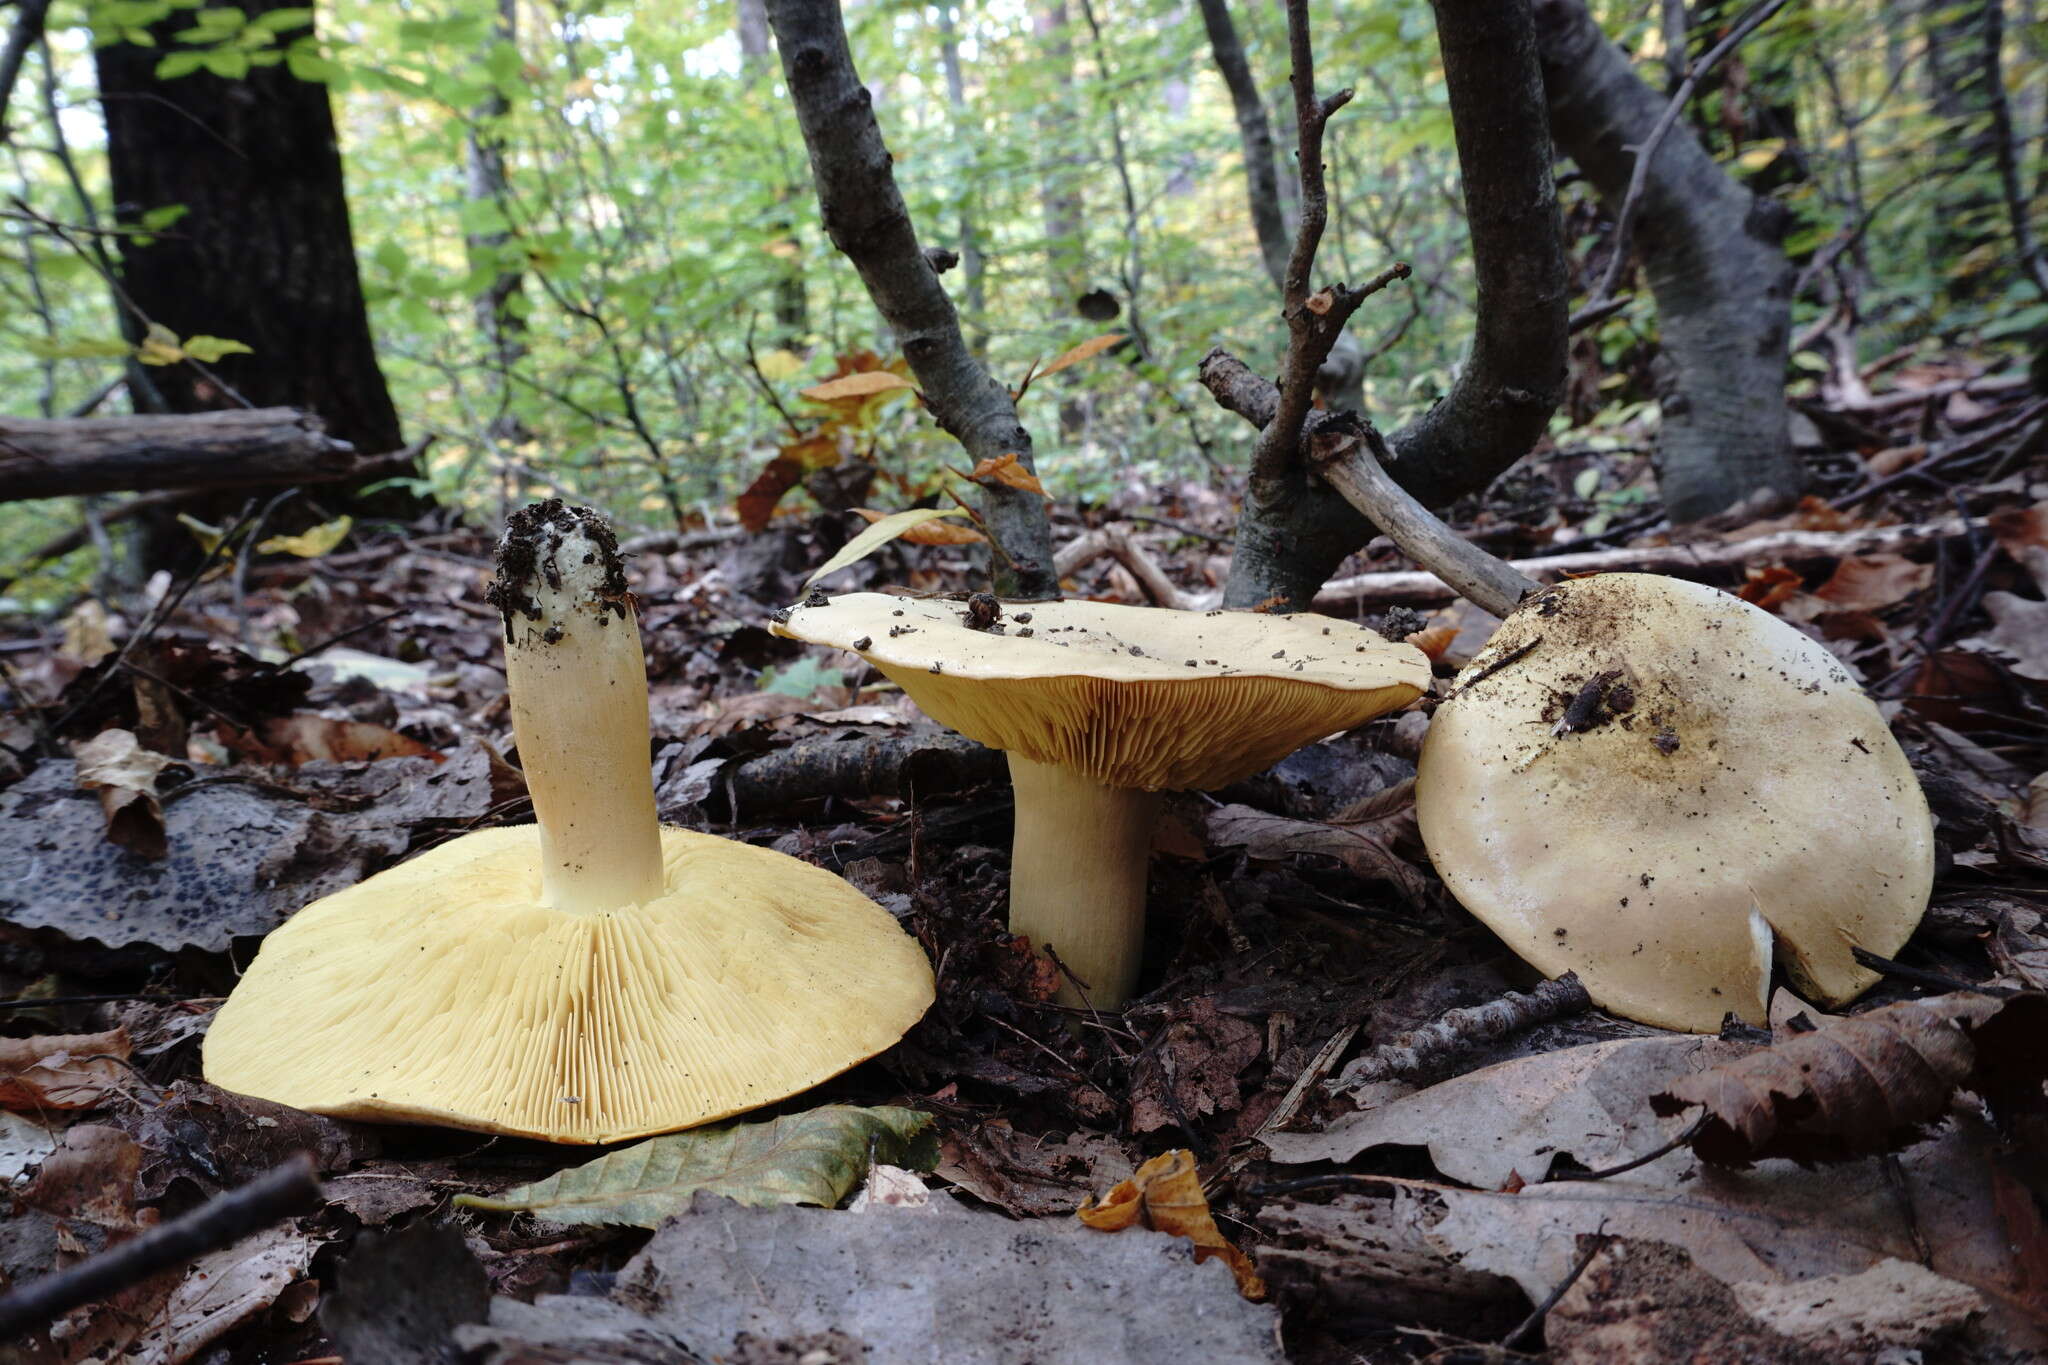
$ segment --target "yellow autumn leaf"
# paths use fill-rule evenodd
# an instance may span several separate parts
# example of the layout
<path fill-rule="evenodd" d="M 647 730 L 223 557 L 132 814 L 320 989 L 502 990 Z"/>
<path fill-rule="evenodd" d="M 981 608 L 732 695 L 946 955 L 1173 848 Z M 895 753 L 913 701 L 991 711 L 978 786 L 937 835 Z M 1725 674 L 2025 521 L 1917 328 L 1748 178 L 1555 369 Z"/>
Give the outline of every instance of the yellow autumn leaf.
<path fill-rule="evenodd" d="M 852 539 L 806 580 L 806 588 L 829 574 L 858 562 L 884 545 L 935 519 L 967 515 L 964 509 L 951 509 L 915 509 L 884 515 L 857 508 L 859 514 L 872 519 L 872 524 Z"/>
<path fill-rule="evenodd" d="M 184 512 L 178 512 L 175 519 L 188 530 L 199 544 L 203 552 L 211 554 L 220 543 L 225 533 L 222 528 L 210 525 Z"/>
<path fill-rule="evenodd" d="M 968 526 L 956 525 L 950 522 L 929 521 L 912 526 L 897 537 L 908 543 L 924 546 L 947 546 L 984 543 L 986 538 L 980 531 Z M 852 510 L 871 524 L 879 523 L 887 515 L 873 509 L 857 508 Z"/>
<path fill-rule="evenodd" d="M 1113 1233 L 1134 1226 L 1145 1226 L 1192 1241 L 1197 1262 L 1220 1255 L 1230 1268 L 1245 1299 L 1258 1300 L 1266 1297 L 1267 1288 L 1244 1253 L 1223 1238 L 1215 1223 L 1199 1181 L 1193 1152 L 1182 1148 L 1148 1160 L 1131 1177 L 1115 1186 L 1098 1201 L 1090 1197 L 1076 1213 L 1086 1226 Z"/>
<path fill-rule="evenodd" d="M 135 358 L 145 365 L 164 366 L 178 363 L 186 358 L 186 353 L 182 348 L 175 333 L 160 323 L 150 323 L 143 340 L 135 347 Z"/>
<path fill-rule="evenodd" d="M 988 457 L 979 461 L 968 476 L 973 482 L 986 484 L 991 481 L 1015 489 L 1036 493 L 1051 500 L 1038 479 L 1031 471 L 1024 468 L 1017 453 L 1010 453 L 997 457 Z"/>
<path fill-rule="evenodd" d="M 1056 373 L 1095 356 L 1124 340 L 1127 334 L 1121 332 L 1102 335 L 1081 343 L 1062 354 L 1033 375 L 1035 379 Z"/>
<path fill-rule="evenodd" d="M 799 391 L 800 396 L 819 402 L 827 402 L 849 398 L 863 397 L 899 389 L 914 389 L 915 385 L 910 381 L 888 371 L 869 371 L 842 376 Z"/>
<path fill-rule="evenodd" d="M 346 536 L 352 527 L 352 517 L 345 514 L 332 520 L 296 534 L 273 536 L 258 543 L 257 550 L 264 553 L 287 553 L 303 558 L 318 558 L 333 550 Z"/>
<path fill-rule="evenodd" d="M 755 358 L 755 366 L 763 377 L 773 382 L 790 378 L 803 368 L 803 359 L 786 348 L 776 348 L 759 353 Z"/>

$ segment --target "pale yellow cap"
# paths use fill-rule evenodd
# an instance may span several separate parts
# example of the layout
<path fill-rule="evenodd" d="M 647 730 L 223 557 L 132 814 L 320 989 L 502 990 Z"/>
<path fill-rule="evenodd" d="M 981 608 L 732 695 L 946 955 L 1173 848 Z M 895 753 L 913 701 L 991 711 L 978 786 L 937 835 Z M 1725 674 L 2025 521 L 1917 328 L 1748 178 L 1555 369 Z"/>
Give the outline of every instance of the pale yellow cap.
<path fill-rule="evenodd" d="M 811 1087 L 894 1044 L 934 999 L 934 976 L 924 952 L 887 912 L 830 873 L 779 853 L 684 830 L 661 831 L 667 895 L 606 913 L 576 914 L 543 906 L 537 825 L 472 833 L 306 907 L 270 936 L 214 1022 L 204 1045 L 205 1079 L 226 1089 L 341 1118 L 435 1124 L 573 1143 L 601 1143 L 689 1127 L 767 1104 Z"/>
<path fill-rule="evenodd" d="M 1218 787 L 1260 771 L 1305 744 L 1410 703 L 1430 684 L 1428 659 L 1412 645 L 1390 642 L 1364 626 L 1312 614 L 1281 616 L 1242 612 L 1190 612 L 1070 600 L 1005 605 L 997 630 L 971 629 L 966 602 L 858 593 L 791 609 L 775 633 L 856 651 L 904 689 L 934 720 L 987 746 L 1081 773 L 1106 786 L 1148 790 L 1200 790 Z"/>
<path fill-rule="evenodd" d="M 1459 679 L 1460 689 L 1437 709 L 1423 748 L 1417 782 L 1419 827 L 1436 868 L 1457 900 L 1548 976 L 1576 970 L 1597 1004 L 1648 1024 L 1705 1032 L 1718 1029 L 1726 1012 L 1763 1024 L 1774 955 L 1813 1002 L 1833 1007 L 1863 992 L 1878 978 L 1853 960 L 1853 946 L 1890 957 L 1912 935 L 1930 896 L 1935 858 L 1930 813 L 1914 773 L 1876 708 L 1827 649 L 1769 613 L 1713 588 L 1649 574 L 1612 574 L 1555 584 L 1514 612 Z M 1592 679 L 1592 728 L 1555 732 Z"/>

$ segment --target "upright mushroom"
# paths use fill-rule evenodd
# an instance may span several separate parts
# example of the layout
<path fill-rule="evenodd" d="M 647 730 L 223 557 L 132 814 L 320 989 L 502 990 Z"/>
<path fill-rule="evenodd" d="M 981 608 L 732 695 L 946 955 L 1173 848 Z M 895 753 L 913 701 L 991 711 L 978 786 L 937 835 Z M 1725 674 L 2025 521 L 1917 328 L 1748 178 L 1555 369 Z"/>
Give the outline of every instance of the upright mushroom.
<path fill-rule="evenodd" d="M 1304 744 L 1409 703 L 1428 685 L 1430 667 L 1421 652 L 1354 624 L 1314 615 L 1274 616 L 1235 612 L 1184 612 L 1077 601 L 1038 602 L 1005 610 L 985 593 L 962 602 L 859 593 L 794 606 L 774 627 L 778 634 L 855 651 L 901 686 L 934 720 L 1009 755 L 1015 800 L 1009 927 L 1055 953 L 1098 1007 L 1117 1007 L 1131 994 L 1141 962 L 1147 864 L 1159 791 L 1216 788 L 1258 771 Z M 1079 1004 L 1082 994 L 1067 984 L 1061 998 Z"/>
<path fill-rule="evenodd" d="M 344 1118 L 433 1123 L 568 1142 L 606 1142 L 703 1123 L 799 1092 L 890 1046 L 921 1016 L 935 992 L 929 961 L 887 912 L 829 873 L 778 853 L 658 824 L 651 789 L 646 678 L 632 601 L 612 535 L 595 513 L 549 501 L 515 515 L 501 544 L 492 599 L 503 611 L 514 727 L 538 824 L 473 832 L 303 909 L 270 936 L 213 1023 L 203 1050 L 206 1079 L 226 1089 Z"/>
<path fill-rule="evenodd" d="M 1417 821 L 1432 860 L 1452 893 L 1524 958 L 1551 976 L 1575 970 L 1597 1004 L 1663 1027 L 1712 1032 L 1728 1013 L 1763 1023 L 1774 963 L 1818 1003 L 1833 1007 L 1856 997 L 1878 979 L 1854 959 L 1856 947 L 1891 956 L 1913 932 L 1929 900 L 1935 863 L 1931 816 L 1917 779 L 1877 709 L 1827 649 L 1768 612 L 1711 587 L 1649 574 L 1608 574 L 1542 587 L 1456 536 L 1397 487 L 1362 446 L 1324 470 L 1325 477 L 1424 566 L 1505 621 L 1437 708 L 1422 751 L 1417 782 Z"/>

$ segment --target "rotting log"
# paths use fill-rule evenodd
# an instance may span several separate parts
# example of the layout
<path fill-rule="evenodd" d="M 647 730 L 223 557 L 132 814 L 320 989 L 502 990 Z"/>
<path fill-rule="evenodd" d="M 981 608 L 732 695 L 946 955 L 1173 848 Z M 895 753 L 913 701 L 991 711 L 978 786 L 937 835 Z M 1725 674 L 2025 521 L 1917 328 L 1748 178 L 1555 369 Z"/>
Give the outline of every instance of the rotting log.
<path fill-rule="evenodd" d="M 275 407 L 198 413 L 74 419 L 0 418 L 0 502 L 37 498 L 163 489 L 201 490 L 343 481 L 371 476 L 407 458 L 405 454 L 362 456 L 347 442 L 328 435 L 320 417 L 294 408 Z"/>

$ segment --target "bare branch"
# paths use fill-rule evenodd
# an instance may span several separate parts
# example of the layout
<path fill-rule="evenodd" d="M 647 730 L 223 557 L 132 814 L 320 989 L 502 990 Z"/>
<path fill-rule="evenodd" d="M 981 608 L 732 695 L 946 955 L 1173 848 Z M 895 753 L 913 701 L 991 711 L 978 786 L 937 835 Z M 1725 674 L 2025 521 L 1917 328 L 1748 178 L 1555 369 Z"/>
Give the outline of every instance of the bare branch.
<path fill-rule="evenodd" d="M 1014 454 L 1025 468 L 1032 469 L 1032 443 L 1007 389 L 974 358 L 963 336 L 956 311 L 923 250 L 893 175 L 891 157 L 873 113 L 870 95 L 855 73 L 837 0 L 769 0 L 767 10 L 808 154 L 827 232 L 837 248 L 853 262 L 873 302 L 894 331 L 938 425 L 956 438 L 974 461 Z M 981 490 L 984 526 L 998 550 L 993 565 L 996 592 L 1008 598 L 1056 597 L 1049 524 L 1039 495 L 997 484 Z"/>

